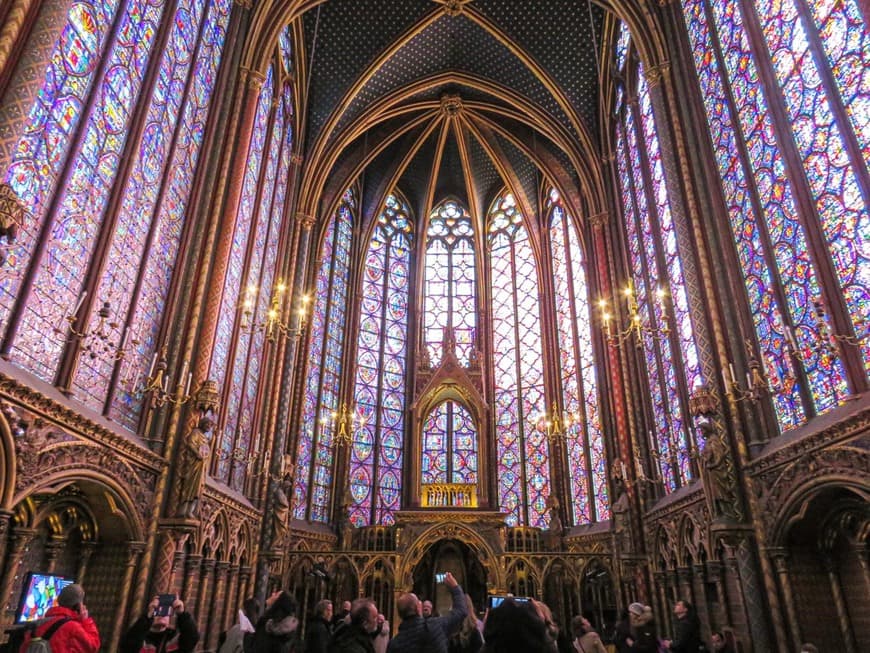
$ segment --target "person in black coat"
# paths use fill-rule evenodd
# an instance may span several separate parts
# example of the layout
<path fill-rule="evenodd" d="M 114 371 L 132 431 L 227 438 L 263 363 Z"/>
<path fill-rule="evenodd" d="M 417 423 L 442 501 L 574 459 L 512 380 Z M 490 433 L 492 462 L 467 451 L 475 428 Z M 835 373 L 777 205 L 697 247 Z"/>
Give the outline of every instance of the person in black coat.
<path fill-rule="evenodd" d="M 676 619 L 674 623 L 674 638 L 670 640 L 664 640 L 664 646 L 673 653 L 698 653 L 701 644 L 700 629 L 700 622 L 691 604 L 684 600 L 680 600 L 675 603 L 674 612 Z"/>
<path fill-rule="evenodd" d="M 333 605 L 331 601 L 325 599 L 320 601 L 315 605 L 313 618 L 308 624 L 305 639 L 305 653 L 326 653 L 332 634 L 331 620 L 333 615 Z"/>
<path fill-rule="evenodd" d="M 625 640 L 633 653 L 658 653 L 659 645 L 656 628 L 651 608 L 639 603 L 632 603 L 629 607 L 630 628 L 631 632 L 630 637 Z"/>
<path fill-rule="evenodd" d="M 266 611 L 256 623 L 252 649 L 258 653 L 296 653 L 301 650 L 301 643 L 298 636 L 299 621 L 297 617 L 297 607 L 295 599 L 286 591 L 279 590 L 272 594 L 266 601 Z"/>
<path fill-rule="evenodd" d="M 329 644 L 328 653 L 374 653 L 373 637 L 378 629 L 378 612 L 374 602 L 369 599 L 364 598 L 355 600 L 352 604 L 350 612 L 350 623 L 336 630 Z"/>

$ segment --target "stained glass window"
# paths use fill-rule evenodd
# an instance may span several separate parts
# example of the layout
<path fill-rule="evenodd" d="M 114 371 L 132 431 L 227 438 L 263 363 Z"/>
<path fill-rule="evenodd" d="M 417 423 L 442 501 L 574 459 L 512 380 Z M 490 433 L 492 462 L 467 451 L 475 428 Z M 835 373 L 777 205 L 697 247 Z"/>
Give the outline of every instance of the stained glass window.
<path fill-rule="evenodd" d="M 466 407 L 454 401 L 445 401 L 434 408 L 424 422 L 422 433 L 422 486 L 441 483 L 456 483 L 471 484 L 478 482 L 478 454 L 477 433 L 473 418 Z"/>
<path fill-rule="evenodd" d="M 637 103 L 622 106 L 623 121 L 618 130 L 618 165 L 624 209 L 626 231 L 631 258 L 632 282 L 621 298 L 629 315 L 636 311 L 641 329 L 639 334 L 629 334 L 630 339 L 640 337 L 652 405 L 653 427 L 648 434 L 650 450 L 657 459 L 666 491 L 671 491 L 687 483 L 691 477 L 691 455 L 694 439 L 685 399 L 700 377 L 697 353 L 681 262 L 664 176 L 664 169 L 655 126 L 650 93 L 641 68 L 637 74 Z"/>
<path fill-rule="evenodd" d="M 349 189 L 343 196 L 340 206 L 330 220 L 322 242 L 320 264 L 315 283 L 315 292 L 308 357 L 308 368 L 306 377 L 296 463 L 296 473 L 294 494 L 296 518 L 324 522 L 329 519 L 328 509 L 332 490 L 334 447 L 335 416 L 339 414 L 339 399 L 342 357 L 347 311 L 348 279 L 353 217 L 357 207 L 354 193 Z"/>
<path fill-rule="evenodd" d="M 563 427 L 567 435 L 568 459 L 573 519 L 574 524 L 591 522 L 608 518 L 606 457 L 599 415 L 596 372 L 592 341 L 591 321 L 586 268 L 583 253 L 575 224 L 562 205 L 557 192 L 552 189 L 548 196 L 548 209 L 550 224 L 550 251 L 553 268 L 554 301 L 556 311 L 562 400 L 565 416 Z"/>
<path fill-rule="evenodd" d="M 870 266 L 866 246 L 870 239 L 870 213 L 866 204 L 869 112 L 860 110 L 870 103 L 870 78 L 865 67 L 854 62 L 870 43 L 857 3 L 756 2 L 754 6 L 691 0 L 682 4 L 738 257 L 742 269 L 764 369 L 772 391 L 772 400 L 781 426 L 785 431 L 840 403 L 848 393 L 847 374 L 841 360 L 844 351 L 830 341 L 834 312 L 847 312 L 845 339 L 857 343 L 870 326 Z M 767 46 L 759 53 L 747 37 L 747 25 L 757 24 Z M 779 82 L 781 93 L 770 95 L 760 82 L 764 68 Z M 803 163 L 804 173 L 787 168 L 783 151 L 792 151 Z M 870 340 L 859 343 L 865 372 L 870 371 Z M 808 216 L 797 196 L 812 197 L 815 209 Z M 825 242 L 830 255 L 821 255 L 813 242 Z M 789 119 L 784 123 L 775 120 L 773 106 Z M 808 389 L 811 402 L 802 401 L 801 385 Z"/>
<path fill-rule="evenodd" d="M 526 228 L 513 196 L 507 192 L 495 201 L 488 216 L 489 265 L 492 290 L 493 338 L 495 390 L 495 415 L 498 467 L 498 495 L 500 511 L 508 513 L 507 522 L 511 525 L 545 526 L 546 500 L 550 492 L 549 447 L 545 431 L 539 428 L 537 417 L 548 409 L 545 405 L 537 266 Z"/>
<path fill-rule="evenodd" d="M 387 198 L 371 237 L 363 271 L 354 399 L 360 427 L 354 429 L 353 442 L 350 452 L 349 479 L 351 501 L 349 518 L 355 526 L 394 523 L 393 514 L 399 507 L 402 474 L 406 371 L 409 288 L 412 236 L 409 206 L 402 198 L 391 194 Z"/>
<path fill-rule="evenodd" d="M 455 201 L 448 199 L 430 213 L 427 237 L 424 278 L 424 340 L 430 364 L 435 367 L 443 359 L 442 345 L 445 339 L 455 338 L 455 354 L 460 363 L 468 365 L 475 343 L 476 313 L 476 284 L 473 224 L 470 217 L 465 209 Z"/>
<path fill-rule="evenodd" d="M 188 200 L 231 7 L 230 0 L 182 0 L 166 13 L 162 2 L 130 2 L 117 17 L 113 3 L 74 3 L 45 73 L 45 82 L 32 107 L 6 179 L 37 220 L 27 220 L 11 255 L 15 272 L 0 281 L 0 313 L 7 318 L 23 273 L 29 269 L 34 288 L 17 310 L 20 317 L 12 345 L 12 360 L 47 380 L 52 380 L 67 341 L 64 318 L 84 297 L 82 283 L 90 266 L 104 271 L 89 295 L 94 307 L 82 326 L 104 338 L 86 338 L 72 384 L 76 397 L 131 429 L 136 426 L 141 408 L 141 382 L 151 360 L 180 241 L 185 204 Z M 43 254 L 30 260 L 41 228 L 45 238 Z M 153 58 L 158 58 L 154 80 L 146 84 L 146 69 Z M 156 34 L 165 26 L 167 39 L 155 50 Z M 132 125 L 129 120 L 142 107 L 142 125 Z M 135 145 L 127 139 L 139 129 L 142 136 Z M 107 40 L 110 22 L 117 21 L 117 31 Z M 61 188 L 55 185 L 59 178 L 69 179 Z M 103 249 L 95 249 L 100 238 L 106 243 Z"/>

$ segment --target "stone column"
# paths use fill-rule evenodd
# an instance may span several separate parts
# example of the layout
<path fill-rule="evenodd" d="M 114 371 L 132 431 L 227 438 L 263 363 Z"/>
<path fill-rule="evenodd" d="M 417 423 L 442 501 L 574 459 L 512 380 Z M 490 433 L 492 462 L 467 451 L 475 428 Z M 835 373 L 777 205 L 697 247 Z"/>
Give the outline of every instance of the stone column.
<path fill-rule="evenodd" d="M 836 564 L 830 554 L 825 554 L 823 558 L 823 565 L 828 575 L 831 587 L 834 605 L 836 609 L 841 632 L 846 649 L 846 653 L 857 653 L 859 649 L 851 626 L 851 622 L 841 584 Z"/>
<path fill-rule="evenodd" d="M 212 650 L 217 648 L 216 644 L 220 630 L 224 625 L 223 620 L 224 611 L 222 609 L 227 599 L 226 590 L 227 575 L 229 567 L 229 563 L 225 561 L 216 562 L 215 569 L 215 584 L 211 600 L 209 603 L 210 607 L 208 618 L 208 626 L 205 632 L 205 641 L 204 645 L 206 650 Z M 204 625 L 205 619 L 202 620 Z"/>
<path fill-rule="evenodd" d="M 134 573 L 145 547 L 145 543 L 140 541 L 132 541 L 128 543 L 127 560 L 125 565 L 124 574 L 120 590 L 121 594 L 118 603 L 118 608 L 115 614 L 115 619 L 112 625 L 112 629 L 107 639 L 108 645 L 106 650 L 117 651 L 120 638 L 129 621 L 127 617 L 130 606 L 130 599 Z"/>
<path fill-rule="evenodd" d="M 237 599 L 237 589 L 239 578 L 239 564 L 234 564 L 229 567 L 227 574 L 225 597 L 223 606 L 221 619 L 223 624 L 225 624 L 227 628 L 236 623 L 236 611 L 241 608 L 241 604 Z"/>
<path fill-rule="evenodd" d="M 708 561 L 706 564 L 708 577 L 715 585 L 718 607 L 717 613 L 713 616 L 717 627 L 732 623 L 731 613 L 723 576 L 723 567 L 721 563 L 714 561 Z"/>
<path fill-rule="evenodd" d="M 0 605 L 5 605 L 9 602 L 12 586 L 18 573 L 21 562 L 25 554 L 28 550 L 33 539 L 37 534 L 35 529 L 13 528 L 11 541 L 5 562 L 5 568 L 2 583 L 0 586 Z"/>
<path fill-rule="evenodd" d="M 200 628 L 200 633 L 204 631 L 207 621 L 203 616 L 207 614 L 206 607 L 210 599 L 210 586 L 216 563 L 214 559 L 209 558 L 202 561 L 200 573 L 200 590 L 196 605 L 196 610 L 194 616 L 197 621 Z"/>
<path fill-rule="evenodd" d="M 81 549 L 79 562 L 76 577 L 81 580 L 85 579 L 86 574 L 88 570 L 89 563 L 97 547 L 97 543 L 93 541 L 86 541 L 81 543 Z"/>
<path fill-rule="evenodd" d="M 0 560 L 5 560 L 7 547 L 10 539 L 10 525 L 11 527 L 13 512 L 6 510 L 0 510 Z"/>
<path fill-rule="evenodd" d="M 799 650 L 802 642 L 800 627 L 800 622 L 798 618 L 791 586 L 787 561 L 789 552 L 784 548 L 777 547 L 766 550 L 775 568 L 786 611 L 787 625 L 790 638 L 789 644 L 793 650 Z"/>
<path fill-rule="evenodd" d="M 250 582 L 253 571 L 252 566 L 245 566 L 239 568 L 239 577 L 236 598 L 236 605 L 241 606 L 244 600 L 247 599 L 250 593 Z M 261 604 L 261 610 L 263 607 Z"/>
<path fill-rule="evenodd" d="M 182 599 L 186 605 L 196 605 L 199 596 L 200 578 L 200 572 L 203 559 L 201 555 L 188 555 L 186 561 L 186 566 L 184 583 L 182 593 Z"/>

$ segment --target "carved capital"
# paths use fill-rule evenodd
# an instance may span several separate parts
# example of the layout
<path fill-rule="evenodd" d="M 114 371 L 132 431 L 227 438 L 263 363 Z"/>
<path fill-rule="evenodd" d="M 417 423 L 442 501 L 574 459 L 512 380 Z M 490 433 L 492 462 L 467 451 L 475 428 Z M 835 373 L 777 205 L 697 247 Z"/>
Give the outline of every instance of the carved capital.
<path fill-rule="evenodd" d="M 249 89 L 256 92 L 259 92 L 265 81 L 265 75 L 259 72 L 248 68 L 242 67 L 241 70 L 241 76 L 243 84 Z"/>
<path fill-rule="evenodd" d="M 599 213 L 589 216 L 589 220 L 591 225 L 595 228 L 599 228 L 603 227 L 608 223 L 610 216 L 609 212 L 604 211 Z"/>
<path fill-rule="evenodd" d="M 291 165 L 295 166 L 299 166 L 304 162 L 304 158 L 301 154 L 297 153 L 293 153 L 290 157 L 290 161 Z"/>
<path fill-rule="evenodd" d="M 650 87 L 655 87 L 659 85 L 664 77 L 666 77 L 669 73 L 669 62 L 661 62 L 663 63 L 644 69 L 644 74 Z"/>
<path fill-rule="evenodd" d="M 305 230 L 310 230 L 313 226 L 315 222 L 314 216 L 300 212 L 296 212 L 296 219 Z"/>

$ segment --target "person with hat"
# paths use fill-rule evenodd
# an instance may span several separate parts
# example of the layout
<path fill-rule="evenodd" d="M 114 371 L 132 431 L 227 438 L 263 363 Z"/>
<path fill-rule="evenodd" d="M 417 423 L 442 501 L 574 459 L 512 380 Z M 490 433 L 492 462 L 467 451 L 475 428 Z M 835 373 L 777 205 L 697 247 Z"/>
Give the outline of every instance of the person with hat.
<path fill-rule="evenodd" d="M 99 650 L 101 642 L 95 622 L 89 615 L 84 602 L 84 590 L 80 584 L 74 583 L 64 587 L 58 595 L 57 604 L 49 609 L 44 618 L 33 629 L 26 633 L 20 652 L 25 653 L 33 637 L 47 638 L 54 653 L 95 653 Z"/>
<path fill-rule="evenodd" d="M 629 605 L 629 618 L 631 629 L 631 635 L 626 641 L 632 651 L 638 653 L 657 653 L 659 649 L 659 643 L 651 607 L 636 602 Z"/>

